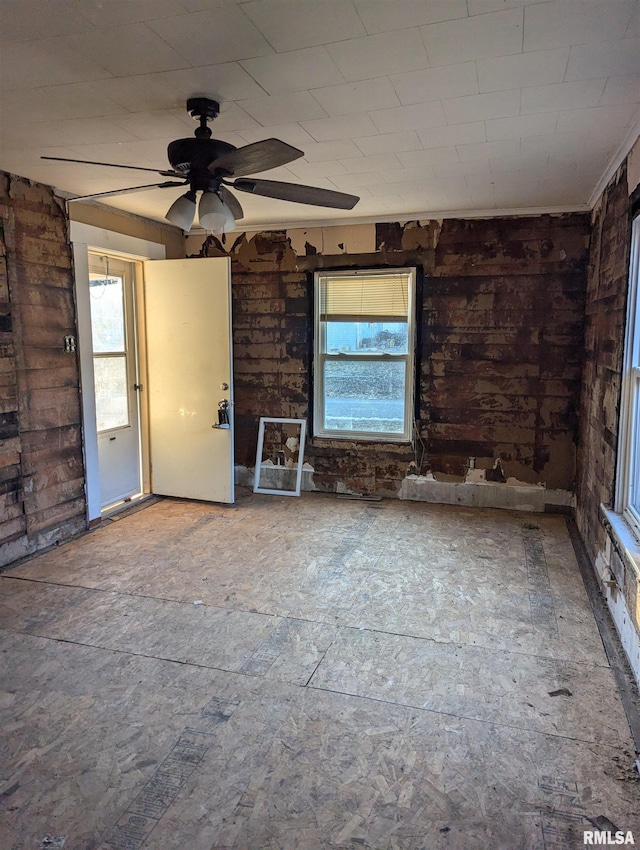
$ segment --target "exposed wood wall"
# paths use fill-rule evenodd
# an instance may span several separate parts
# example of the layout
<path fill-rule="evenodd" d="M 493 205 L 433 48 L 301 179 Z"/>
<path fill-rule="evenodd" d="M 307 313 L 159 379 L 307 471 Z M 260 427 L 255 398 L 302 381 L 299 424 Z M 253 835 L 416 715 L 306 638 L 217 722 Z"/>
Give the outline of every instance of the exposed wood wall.
<path fill-rule="evenodd" d="M 78 364 L 76 354 L 64 352 L 64 335 L 76 335 L 71 256 L 65 212 L 49 188 L 0 172 L 0 554 L 0 565 L 43 547 L 63 540 L 85 527 L 84 475 L 81 442 Z"/>
<path fill-rule="evenodd" d="M 577 437 L 577 411 L 582 360 L 584 306 L 589 239 L 589 216 L 572 215 L 371 225 L 371 247 L 359 253 L 341 252 L 344 242 L 328 254 L 322 245 L 336 242 L 327 231 L 309 231 L 308 239 L 296 232 L 279 231 L 233 237 L 225 247 L 213 236 L 199 250 L 203 256 L 232 255 L 236 408 L 236 462 L 253 467 L 259 416 L 311 417 L 311 362 L 312 300 L 308 273 L 317 269 L 417 265 L 424 279 L 418 305 L 419 328 L 417 421 L 424 448 L 355 442 L 334 442 L 311 437 L 305 457 L 314 468 L 314 484 L 322 489 L 395 494 L 412 463 L 443 481 L 463 481 L 468 474 L 470 456 L 489 481 L 503 482 L 510 478 L 568 491 L 574 490 Z"/>
<path fill-rule="evenodd" d="M 616 523 L 623 536 L 614 533 L 602 514 L 601 505 L 614 509 L 620 416 L 621 380 L 624 352 L 632 214 L 640 208 L 640 140 L 612 179 L 594 208 L 592 219 L 592 244 L 589 268 L 585 323 L 585 354 L 580 411 L 580 449 L 578 458 L 577 523 L 591 560 L 602 583 L 601 588 L 611 610 L 636 679 L 640 685 L 640 566 L 627 547 L 637 552 L 639 546 L 627 532 L 623 523 Z"/>
<path fill-rule="evenodd" d="M 605 191 L 593 213 L 592 238 L 585 317 L 585 353 L 580 411 L 580 441 L 577 513 L 580 530 L 591 557 L 595 561 L 598 551 L 603 547 L 605 535 L 600 516 L 600 503 L 613 506 L 617 455 L 621 377 L 623 361 L 631 229 L 630 205 L 625 164 L 619 170 Z"/>

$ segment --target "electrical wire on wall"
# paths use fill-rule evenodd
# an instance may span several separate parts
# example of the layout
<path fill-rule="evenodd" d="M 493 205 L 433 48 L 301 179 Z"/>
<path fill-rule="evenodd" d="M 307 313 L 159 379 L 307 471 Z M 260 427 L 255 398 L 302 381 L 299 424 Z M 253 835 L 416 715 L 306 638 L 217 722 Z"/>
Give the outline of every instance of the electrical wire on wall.
<path fill-rule="evenodd" d="M 414 461 L 412 465 L 415 470 L 414 474 L 421 475 L 423 474 L 423 468 L 427 455 L 426 445 L 420 433 L 419 424 L 418 420 L 414 419 L 413 425 L 412 446 L 414 454 Z"/>

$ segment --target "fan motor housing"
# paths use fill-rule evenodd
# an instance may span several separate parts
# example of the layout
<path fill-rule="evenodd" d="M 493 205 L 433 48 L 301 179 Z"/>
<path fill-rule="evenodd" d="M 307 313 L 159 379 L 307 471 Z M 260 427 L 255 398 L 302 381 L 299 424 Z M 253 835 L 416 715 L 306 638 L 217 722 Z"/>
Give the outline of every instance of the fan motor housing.
<path fill-rule="evenodd" d="M 185 138 L 173 141 L 168 145 L 167 154 L 168 159 L 173 169 L 186 174 L 190 172 L 195 176 L 200 172 L 208 174 L 208 165 L 222 155 L 236 150 L 235 146 L 219 140 L 198 138 Z"/>

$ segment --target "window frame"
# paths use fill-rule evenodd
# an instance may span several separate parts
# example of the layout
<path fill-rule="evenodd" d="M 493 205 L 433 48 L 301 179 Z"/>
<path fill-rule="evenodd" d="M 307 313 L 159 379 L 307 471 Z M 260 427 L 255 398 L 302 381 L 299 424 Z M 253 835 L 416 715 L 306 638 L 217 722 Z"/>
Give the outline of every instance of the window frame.
<path fill-rule="evenodd" d="M 640 540 L 640 279 L 640 215 L 636 215 L 632 224 L 624 353 L 621 381 L 620 417 L 616 479 L 616 494 L 615 509 L 629 525 L 636 537 Z"/>
<path fill-rule="evenodd" d="M 96 432 L 99 436 L 128 429 L 135 426 L 136 413 L 132 409 L 133 402 L 129 387 L 139 383 L 137 360 L 137 342 L 135 330 L 135 291 L 135 273 L 132 262 L 115 256 L 90 251 L 88 256 L 89 288 L 89 316 L 91 322 L 91 279 L 120 279 L 122 288 L 121 303 L 123 326 L 123 346 L 122 350 L 94 351 L 92 336 L 91 354 L 94 377 L 94 402 L 96 414 Z M 95 361 L 108 359 L 119 359 L 124 361 L 125 366 L 127 413 L 127 422 L 102 429 L 98 428 L 97 393 L 95 381 Z M 129 286 L 132 286 L 131 292 L 127 291 Z M 106 267 L 100 266 L 103 260 Z"/>
<path fill-rule="evenodd" d="M 399 267 L 395 268 L 373 268 L 349 270 L 322 269 L 315 272 L 313 278 L 314 300 L 313 335 L 313 435 L 318 438 L 330 440 L 345 440 L 384 443 L 410 443 L 413 435 L 414 421 L 415 391 L 416 305 L 417 267 Z M 354 354 L 345 352 L 335 355 L 326 353 L 326 322 L 322 321 L 320 299 L 322 278 L 326 276 L 351 278 L 376 276 L 385 277 L 395 274 L 407 275 L 408 279 L 407 324 L 407 352 L 403 354 Z M 324 387 L 325 362 L 405 362 L 404 427 L 401 433 L 326 429 L 324 425 L 325 408 Z"/>

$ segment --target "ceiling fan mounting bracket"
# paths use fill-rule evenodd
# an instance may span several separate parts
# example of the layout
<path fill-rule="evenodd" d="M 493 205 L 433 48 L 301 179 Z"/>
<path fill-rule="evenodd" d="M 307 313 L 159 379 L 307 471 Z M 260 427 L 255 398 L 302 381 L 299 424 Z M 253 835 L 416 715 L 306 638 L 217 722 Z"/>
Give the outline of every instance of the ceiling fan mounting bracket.
<path fill-rule="evenodd" d="M 205 97 L 195 97 L 187 99 L 187 110 L 195 120 L 199 121 L 200 125 L 195 131 L 196 138 L 210 138 L 211 132 L 207 125 L 208 122 L 214 119 L 219 115 L 220 107 L 218 102 Z"/>
<path fill-rule="evenodd" d="M 218 116 L 220 109 L 219 103 L 211 99 L 204 97 L 195 97 L 187 99 L 187 109 L 196 121 L 204 117 L 207 120 L 212 120 Z"/>

